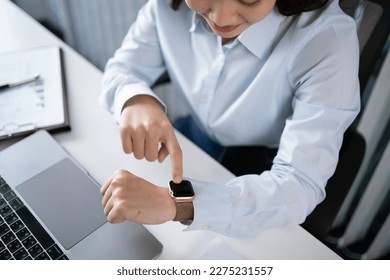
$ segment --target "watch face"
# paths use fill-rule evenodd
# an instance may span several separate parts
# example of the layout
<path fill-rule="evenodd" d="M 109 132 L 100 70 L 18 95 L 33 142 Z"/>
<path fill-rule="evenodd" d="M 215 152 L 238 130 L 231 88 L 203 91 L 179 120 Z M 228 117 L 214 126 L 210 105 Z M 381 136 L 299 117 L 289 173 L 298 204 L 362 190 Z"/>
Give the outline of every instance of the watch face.
<path fill-rule="evenodd" d="M 191 182 L 187 180 L 183 180 L 181 183 L 177 184 L 172 181 L 169 182 L 170 186 L 170 190 L 171 194 L 175 197 L 192 197 L 195 195 Z"/>

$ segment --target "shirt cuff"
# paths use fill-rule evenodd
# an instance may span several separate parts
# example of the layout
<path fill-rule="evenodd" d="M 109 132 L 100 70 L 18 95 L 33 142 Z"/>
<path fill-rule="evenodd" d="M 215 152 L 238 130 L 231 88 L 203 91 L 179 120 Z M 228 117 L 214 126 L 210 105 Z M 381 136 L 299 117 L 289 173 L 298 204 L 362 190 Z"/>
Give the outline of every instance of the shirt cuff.
<path fill-rule="evenodd" d="M 204 182 L 192 179 L 189 179 L 193 186 L 195 193 L 195 198 L 193 202 L 194 206 L 194 221 L 184 231 L 201 230 L 206 230 L 218 233 L 225 234 L 228 230 L 232 215 L 232 202 L 229 190 L 226 186 L 208 182 Z"/>
<path fill-rule="evenodd" d="M 130 84 L 119 87 L 116 94 L 114 106 L 114 116 L 115 120 L 119 123 L 120 118 L 123 108 L 123 107 L 127 100 L 137 95 L 142 94 L 153 96 L 161 105 L 165 113 L 167 112 L 166 107 L 165 105 L 159 97 L 145 84 L 139 83 L 135 83 L 137 84 Z"/>

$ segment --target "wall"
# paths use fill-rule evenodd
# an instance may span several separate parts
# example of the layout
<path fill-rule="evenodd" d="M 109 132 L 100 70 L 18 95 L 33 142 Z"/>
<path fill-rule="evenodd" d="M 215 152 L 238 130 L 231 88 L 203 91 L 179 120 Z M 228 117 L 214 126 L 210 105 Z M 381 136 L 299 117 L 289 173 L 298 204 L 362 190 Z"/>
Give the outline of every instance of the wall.
<path fill-rule="evenodd" d="M 103 69 L 108 58 L 112 56 L 114 52 L 120 45 L 127 31 L 131 24 L 136 18 L 138 11 L 148 0 L 96 0 L 92 1 L 82 0 L 14 0 L 14 2 L 38 20 L 57 32 L 70 45 L 76 50 L 99 68 Z"/>

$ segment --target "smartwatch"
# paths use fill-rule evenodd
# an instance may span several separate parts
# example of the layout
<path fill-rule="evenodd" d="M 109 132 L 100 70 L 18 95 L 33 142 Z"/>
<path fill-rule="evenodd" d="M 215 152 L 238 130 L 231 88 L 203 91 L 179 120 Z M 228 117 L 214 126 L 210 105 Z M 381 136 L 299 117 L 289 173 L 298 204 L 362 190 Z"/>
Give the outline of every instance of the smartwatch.
<path fill-rule="evenodd" d="M 195 197 L 195 194 L 191 182 L 187 180 L 183 180 L 181 183 L 177 184 L 172 181 L 169 182 L 169 193 L 174 200 L 176 205 L 176 216 L 173 221 L 178 221 L 182 222 L 187 221 L 192 221 L 194 217 L 193 201 Z"/>

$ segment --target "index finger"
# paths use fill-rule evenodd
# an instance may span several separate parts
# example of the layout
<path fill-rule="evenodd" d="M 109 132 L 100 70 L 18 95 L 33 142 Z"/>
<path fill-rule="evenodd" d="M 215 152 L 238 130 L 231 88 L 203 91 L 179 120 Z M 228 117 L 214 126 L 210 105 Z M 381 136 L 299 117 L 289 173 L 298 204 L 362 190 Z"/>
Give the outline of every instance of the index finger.
<path fill-rule="evenodd" d="M 172 179 L 175 183 L 179 183 L 182 181 L 183 175 L 183 160 L 182 151 L 173 130 L 171 130 L 171 131 L 168 135 L 167 139 L 163 143 L 165 146 L 169 154 L 170 154 L 171 160 Z"/>

